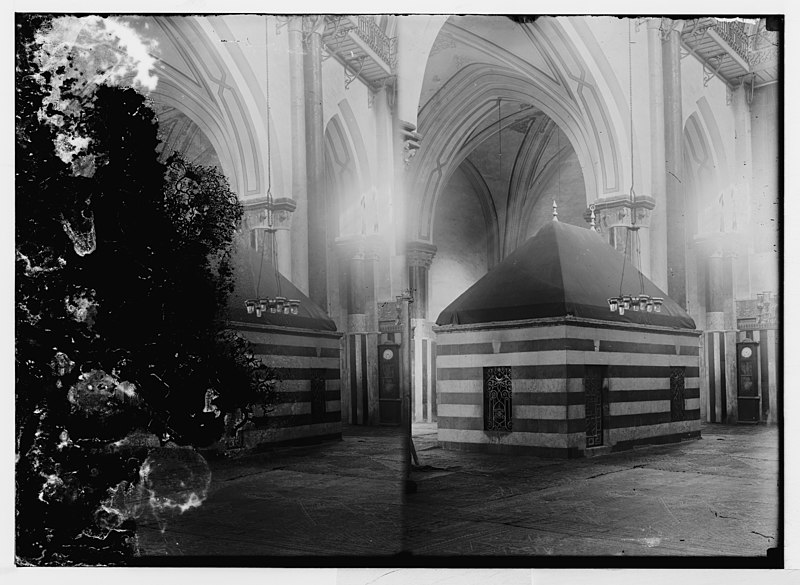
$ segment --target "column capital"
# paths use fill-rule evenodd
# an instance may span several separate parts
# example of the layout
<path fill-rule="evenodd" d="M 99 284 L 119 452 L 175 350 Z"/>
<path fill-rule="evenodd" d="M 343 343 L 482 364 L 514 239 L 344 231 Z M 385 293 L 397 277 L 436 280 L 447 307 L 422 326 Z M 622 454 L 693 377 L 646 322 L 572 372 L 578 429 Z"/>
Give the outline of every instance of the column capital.
<path fill-rule="evenodd" d="M 303 32 L 304 24 L 302 15 L 295 15 L 291 16 L 288 16 L 287 19 L 288 30 L 291 32 Z"/>
<path fill-rule="evenodd" d="M 420 241 L 407 242 L 406 248 L 407 260 L 409 266 L 419 266 L 429 268 L 436 253 L 437 247 L 431 243 Z"/>
<path fill-rule="evenodd" d="M 299 17 L 301 19 L 303 32 L 307 41 L 307 37 L 313 34 L 321 35 L 325 27 L 325 15 L 304 15 Z"/>
<path fill-rule="evenodd" d="M 275 198 L 271 200 L 267 197 L 257 197 L 243 201 L 244 213 L 244 224 L 247 229 L 289 230 L 291 226 L 293 213 L 297 206 L 294 199 L 285 197 Z"/>
<path fill-rule="evenodd" d="M 660 30 L 662 26 L 662 17 L 656 18 L 646 18 L 646 25 L 648 30 Z"/>
<path fill-rule="evenodd" d="M 666 41 L 669 40 L 673 33 L 681 34 L 685 24 L 684 20 L 665 18 L 661 18 L 661 27 L 662 40 Z"/>
<path fill-rule="evenodd" d="M 584 221 L 590 222 L 591 211 L 593 205 L 596 219 L 596 230 L 600 233 L 607 233 L 611 228 L 631 227 L 635 225 L 644 228 L 650 228 L 651 211 L 657 206 L 654 198 L 644 195 L 637 196 L 634 203 L 628 196 L 617 196 L 598 199 L 587 208 L 584 213 Z"/>

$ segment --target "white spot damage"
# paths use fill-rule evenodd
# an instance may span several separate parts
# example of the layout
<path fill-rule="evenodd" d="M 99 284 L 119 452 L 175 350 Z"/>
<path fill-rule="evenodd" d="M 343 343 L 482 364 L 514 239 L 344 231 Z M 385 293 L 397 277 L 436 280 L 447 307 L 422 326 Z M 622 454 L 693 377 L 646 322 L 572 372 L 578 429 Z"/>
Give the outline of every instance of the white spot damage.
<path fill-rule="evenodd" d="M 143 463 L 139 472 L 139 480 L 134 486 L 122 481 L 116 488 L 109 489 L 109 498 L 103 501 L 99 512 L 103 513 L 104 522 L 113 526 L 118 526 L 127 518 L 138 519 L 149 513 L 155 519 L 162 533 L 166 531 L 169 518 L 172 514 L 182 514 L 191 509 L 200 507 L 207 498 L 211 480 L 211 472 L 204 458 L 191 447 L 175 447 L 154 448 Z"/>
<path fill-rule="evenodd" d="M 54 145 L 57 156 L 64 162 L 71 165 L 74 176 L 93 177 L 95 170 L 95 156 L 89 152 L 92 139 L 82 133 L 80 122 L 81 114 L 95 87 L 99 85 L 119 86 L 126 85 L 145 92 L 154 90 L 158 82 L 155 59 L 151 55 L 158 44 L 153 40 L 143 38 L 129 24 L 115 17 L 102 18 L 97 16 L 76 17 L 64 16 L 53 20 L 52 25 L 37 34 L 35 40 L 41 46 L 35 55 L 39 70 L 37 77 L 47 92 L 38 114 L 38 118 L 57 129 Z"/>
<path fill-rule="evenodd" d="M 49 505 L 49 498 L 58 492 L 64 485 L 63 481 L 57 474 L 42 474 L 46 481 L 43 484 L 39 494 L 39 500 Z"/>
<path fill-rule="evenodd" d="M 59 442 L 56 447 L 60 451 L 67 447 L 71 447 L 73 444 L 72 440 L 70 439 L 68 431 L 65 429 L 59 434 Z"/>
<path fill-rule="evenodd" d="M 68 313 L 78 322 L 85 322 L 92 319 L 96 313 L 99 305 L 94 296 L 96 294 L 94 289 L 71 297 L 65 298 L 65 306 Z"/>
<path fill-rule="evenodd" d="M 72 242 L 75 252 L 80 256 L 84 256 L 95 251 L 96 247 L 96 235 L 93 212 L 86 210 L 79 221 L 71 221 L 65 218 L 62 213 L 61 218 L 62 227 Z"/>

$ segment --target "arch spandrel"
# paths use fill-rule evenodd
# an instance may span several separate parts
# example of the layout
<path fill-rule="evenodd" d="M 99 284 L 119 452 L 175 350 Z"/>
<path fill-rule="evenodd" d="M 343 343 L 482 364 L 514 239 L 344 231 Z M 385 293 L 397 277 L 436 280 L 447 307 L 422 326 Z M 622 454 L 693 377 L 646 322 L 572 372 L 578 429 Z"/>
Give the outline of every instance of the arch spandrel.
<path fill-rule="evenodd" d="M 158 87 L 149 95 L 154 102 L 178 109 L 199 126 L 213 145 L 225 173 L 235 191 L 243 198 L 265 194 L 265 165 L 259 144 L 265 141 L 263 120 L 253 111 L 256 100 L 246 92 L 247 85 L 241 82 L 233 72 L 240 66 L 223 58 L 220 38 L 212 39 L 199 17 L 155 16 L 152 21 L 156 24 L 148 29 L 149 36 L 155 36 L 158 42 L 159 80 Z"/>

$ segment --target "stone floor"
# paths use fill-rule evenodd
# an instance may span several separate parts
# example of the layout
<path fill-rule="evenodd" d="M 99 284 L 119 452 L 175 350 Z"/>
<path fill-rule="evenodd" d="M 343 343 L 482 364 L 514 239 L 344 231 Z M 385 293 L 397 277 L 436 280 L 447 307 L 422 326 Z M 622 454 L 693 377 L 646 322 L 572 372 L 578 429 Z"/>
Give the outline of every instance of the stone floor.
<path fill-rule="evenodd" d="M 404 461 L 403 439 L 397 428 L 353 427 L 345 428 L 343 440 L 299 447 L 287 447 L 230 458 L 207 460 L 213 475 L 208 497 L 201 506 L 170 517 L 163 533 L 154 518 L 147 517 L 138 522 L 139 550 L 144 557 L 171 557 L 180 565 L 183 557 L 207 557 L 211 556 L 244 557 L 347 556 L 357 557 L 393 555 L 400 552 L 402 544 Z M 163 565 L 164 558 L 151 560 Z"/>
<path fill-rule="evenodd" d="M 778 531 L 778 433 L 775 427 L 703 425 L 702 438 L 671 445 L 652 446 L 590 459 L 559 461 L 530 457 L 506 457 L 441 450 L 437 445 L 434 426 L 419 427 L 414 440 L 420 466 L 411 473 L 419 489 L 407 497 L 404 513 L 404 547 L 417 555 L 477 555 L 730 556 L 764 556 L 768 548 L 776 546 Z"/>
<path fill-rule="evenodd" d="M 774 427 L 704 425 L 701 439 L 578 460 L 560 460 L 446 451 L 437 446 L 435 425 L 414 425 L 414 441 L 419 462 L 410 473 L 416 489 L 404 494 L 403 438 L 392 428 L 346 427 L 342 441 L 211 460 L 212 482 L 208 498 L 201 506 L 170 518 L 163 533 L 153 519 L 140 520 L 139 539 L 142 564 L 215 564 L 221 558 L 225 563 L 295 565 L 301 557 L 314 556 L 318 567 L 347 559 L 350 566 L 439 566 L 463 559 L 491 558 L 501 566 L 504 558 L 519 566 L 521 558 L 535 566 L 534 558 L 581 557 L 764 557 L 768 548 L 776 546 L 778 534 L 778 432 Z"/>

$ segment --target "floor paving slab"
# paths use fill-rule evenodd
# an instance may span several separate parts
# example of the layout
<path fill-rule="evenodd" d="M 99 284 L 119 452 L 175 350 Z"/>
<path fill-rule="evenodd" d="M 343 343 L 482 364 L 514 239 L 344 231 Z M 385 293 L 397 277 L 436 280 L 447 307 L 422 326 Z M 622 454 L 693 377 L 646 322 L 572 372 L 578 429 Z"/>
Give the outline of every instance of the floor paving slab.
<path fill-rule="evenodd" d="M 345 427 L 341 441 L 244 453 L 209 460 L 213 478 L 208 497 L 200 507 L 168 517 L 166 527 L 150 517 L 139 520 L 139 538 L 142 560 L 189 557 L 219 558 L 256 557 L 284 558 L 333 556 L 372 559 L 410 552 L 421 566 L 434 559 L 489 558 L 588 557 L 762 557 L 778 543 L 778 433 L 776 428 L 703 425 L 703 438 L 674 444 L 644 447 L 588 459 L 566 460 L 448 451 L 439 447 L 434 425 L 415 425 L 414 441 L 420 464 L 410 471 L 416 490 L 404 493 L 406 462 L 405 443 L 397 428 Z"/>
<path fill-rule="evenodd" d="M 436 447 L 432 434 L 423 431 L 418 437 L 421 467 L 411 473 L 419 488 L 407 498 L 404 531 L 406 548 L 421 555 L 499 555 L 498 550 L 519 551 L 533 555 L 579 555 L 762 556 L 778 542 L 778 433 L 774 427 L 740 427 L 704 425 L 703 438 L 670 445 L 651 446 L 589 459 L 545 463 L 543 459 L 445 451 Z M 454 529 L 462 532 L 459 539 L 447 538 Z M 507 532 L 491 529 L 496 525 L 507 526 Z M 429 476 L 428 469 L 447 470 Z"/>

